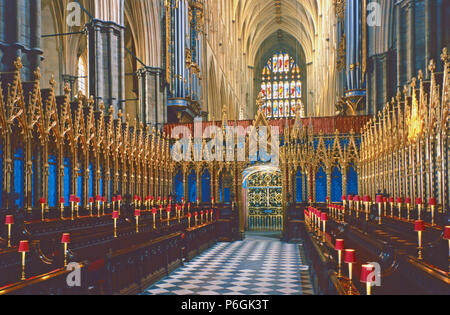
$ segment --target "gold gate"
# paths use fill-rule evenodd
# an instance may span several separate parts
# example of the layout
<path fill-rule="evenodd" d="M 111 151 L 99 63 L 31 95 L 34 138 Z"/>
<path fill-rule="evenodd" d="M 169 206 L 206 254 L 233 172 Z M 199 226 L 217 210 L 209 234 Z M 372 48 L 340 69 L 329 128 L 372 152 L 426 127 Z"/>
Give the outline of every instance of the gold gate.
<path fill-rule="evenodd" d="M 249 177 L 247 186 L 248 190 L 248 206 L 249 212 L 247 224 L 247 229 L 250 231 L 283 231 L 282 189 L 281 174 L 278 172 L 260 172 L 254 174 Z"/>

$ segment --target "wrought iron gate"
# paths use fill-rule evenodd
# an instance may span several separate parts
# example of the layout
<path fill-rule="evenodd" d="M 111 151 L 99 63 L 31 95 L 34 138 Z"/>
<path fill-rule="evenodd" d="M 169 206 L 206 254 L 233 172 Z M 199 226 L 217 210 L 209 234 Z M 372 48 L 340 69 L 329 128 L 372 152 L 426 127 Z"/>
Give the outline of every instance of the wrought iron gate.
<path fill-rule="evenodd" d="M 282 231 L 283 227 L 282 198 L 282 189 L 281 174 L 278 172 L 260 172 L 254 174 L 249 177 L 247 186 L 248 190 L 248 206 L 249 212 L 247 226 L 248 231 Z"/>

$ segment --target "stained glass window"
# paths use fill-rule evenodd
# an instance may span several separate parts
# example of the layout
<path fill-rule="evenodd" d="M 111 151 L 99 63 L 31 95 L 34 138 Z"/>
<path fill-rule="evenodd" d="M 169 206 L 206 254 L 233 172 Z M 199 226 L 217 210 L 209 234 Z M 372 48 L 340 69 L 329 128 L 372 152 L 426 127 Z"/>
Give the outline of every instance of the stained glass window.
<path fill-rule="evenodd" d="M 292 57 L 288 54 L 284 52 L 277 52 L 268 60 L 262 71 L 262 77 L 261 92 L 265 101 L 262 110 L 267 118 L 279 119 L 295 117 L 296 109 L 299 106 L 301 113 L 304 114 L 304 107 L 302 101 L 302 84 L 300 72 L 300 68 Z"/>

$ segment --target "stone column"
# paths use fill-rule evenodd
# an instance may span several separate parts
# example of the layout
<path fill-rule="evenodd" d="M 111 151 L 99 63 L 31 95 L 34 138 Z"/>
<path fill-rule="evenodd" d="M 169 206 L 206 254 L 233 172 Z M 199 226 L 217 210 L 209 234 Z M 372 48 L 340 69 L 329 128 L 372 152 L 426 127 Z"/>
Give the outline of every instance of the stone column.
<path fill-rule="evenodd" d="M 415 1 L 411 0 L 406 3 L 405 7 L 407 14 L 406 25 L 407 23 L 407 42 L 406 53 L 407 67 L 406 71 L 408 80 L 410 80 L 416 74 L 415 67 L 416 63 L 415 62 Z"/>
<path fill-rule="evenodd" d="M 140 120 L 146 125 L 154 126 L 156 127 L 165 123 L 164 114 L 163 96 L 161 90 L 161 80 L 162 70 L 158 68 L 148 67 L 144 67 L 137 71 L 139 82 L 139 103 L 140 107 L 139 111 L 140 115 Z"/>
<path fill-rule="evenodd" d="M 104 102 L 105 105 L 113 107 L 117 116 L 119 108 L 125 113 L 124 103 L 125 77 L 124 57 L 125 53 L 124 38 L 124 27 L 113 22 L 94 20 L 86 25 L 88 32 L 89 71 L 89 93 L 94 96 L 97 108 L 100 102 Z"/>

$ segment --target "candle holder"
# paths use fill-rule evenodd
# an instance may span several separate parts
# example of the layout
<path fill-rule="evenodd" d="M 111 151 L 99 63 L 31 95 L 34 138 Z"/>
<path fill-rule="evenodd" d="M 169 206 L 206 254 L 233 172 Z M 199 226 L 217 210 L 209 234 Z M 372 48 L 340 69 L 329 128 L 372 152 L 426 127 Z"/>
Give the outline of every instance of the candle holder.
<path fill-rule="evenodd" d="M 367 195 L 364 198 L 364 202 L 366 209 L 366 221 L 369 221 L 370 207 L 371 201 L 371 197 Z"/>
<path fill-rule="evenodd" d="M 135 210 L 136 226 L 136 233 L 139 233 L 139 218 L 141 215 L 141 211 L 138 209 Z"/>
<path fill-rule="evenodd" d="M 418 234 L 418 245 L 419 255 L 418 259 L 421 260 L 422 258 L 422 234 L 425 230 L 425 225 L 424 221 L 420 220 L 416 220 L 418 221 L 415 221 L 415 230 Z"/>
<path fill-rule="evenodd" d="M 437 200 L 436 199 L 432 197 L 433 198 L 430 198 L 428 203 L 431 208 L 431 212 L 432 226 L 435 226 L 435 208 L 437 204 Z"/>
<path fill-rule="evenodd" d="M 75 195 L 71 195 L 69 199 L 69 201 L 71 205 L 71 219 L 73 222 L 74 218 L 74 205 L 76 201 L 76 199 Z"/>
<path fill-rule="evenodd" d="M 162 217 L 163 205 L 160 205 L 159 207 L 160 221 L 162 221 Z"/>
<path fill-rule="evenodd" d="M 357 196 L 355 198 L 354 196 L 354 201 L 356 205 L 356 218 L 359 218 L 360 204 L 360 198 L 361 197 Z"/>
<path fill-rule="evenodd" d="M 89 200 L 89 205 L 90 217 L 93 217 L 93 208 L 94 198 L 90 197 Z"/>
<path fill-rule="evenodd" d="M 41 206 L 41 221 L 44 221 L 44 215 L 46 200 L 45 198 L 40 198 L 39 202 Z"/>
<path fill-rule="evenodd" d="M 374 278 L 374 274 L 375 268 L 373 265 L 367 264 L 366 265 L 362 265 L 361 270 L 361 283 L 367 284 L 366 285 L 366 293 L 369 297 L 371 294 L 371 289 L 373 285 L 375 282 L 373 278 Z"/>
<path fill-rule="evenodd" d="M 351 195 L 350 194 L 347 198 L 349 205 L 349 213 L 350 217 L 352 215 L 353 205 L 353 201 L 354 197 Z"/>
<path fill-rule="evenodd" d="M 405 203 L 407 207 L 407 220 L 410 221 L 411 204 L 411 200 L 410 198 L 406 198 L 405 201 Z"/>
<path fill-rule="evenodd" d="M 346 207 L 347 197 L 346 196 L 342 196 L 342 201 L 344 209 L 345 211 Z"/>
<path fill-rule="evenodd" d="M 11 248 L 11 230 L 12 226 L 14 223 L 14 219 L 12 215 L 7 215 L 5 219 L 5 225 L 9 226 L 8 227 L 8 240 L 7 247 L 10 248 Z"/>
<path fill-rule="evenodd" d="M 321 220 L 323 224 L 322 223 L 323 229 L 323 241 L 325 244 L 326 240 L 326 224 L 328 220 L 328 216 L 327 213 L 322 213 L 321 216 Z"/>
<path fill-rule="evenodd" d="M 97 217 L 100 218 L 101 212 L 101 203 L 102 199 L 101 196 L 97 195 L 95 199 L 97 203 Z"/>
<path fill-rule="evenodd" d="M 171 209 L 170 204 L 167 209 L 167 226 L 170 226 L 170 219 L 171 213 Z"/>
<path fill-rule="evenodd" d="M 30 252 L 29 251 L 29 242 L 27 241 L 21 241 L 20 240 L 18 252 L 22 254 L 22 268 L 21 279 L 22 281 L 26 280 L 25 271 L 26 257 L 26 253 Z"/>
<path fill-rule="evenodd" d="M 156 216 L 157 212 L 156 208 L 154 208 L 152 209 L 153 221 L 153 229 L 156 229 Z"/>
<path fill-rule="evenodd" d="M 383 197 L 381 195 L 377 195 L 376 198 L 376 202 L 378 205 L 378 224 L 381 225 L 382 223 L 382 209 Z M 386 212 L 386 210 L 384 211 Z M 386 213 L 384 214 L 386 215 Z"/>
<path fill-rule="evenodd" d="M 116 197 L 113 197 L 111 198 L 112 202 L 112 210 L 114 213 L 115 209 Z"/>
<path fill-rule="evenodd" d="M 399 197 L 398 199 L 397 197 L 397 202 L 399 218 L 400 220 L 402 217 L 402 207 L 403 199 Z"/>
<path fill-rule="evenodd" d="M 187 214 L 188 220 L 188 229 L 192 228 L 191 227 L 191 220 L 192 214 L 190 213 Z"/>
<path fill-rule="evenodd" d="M 352 284 L 353 276 L 353 272 L 352 268 L 354 263 L 356 263 L 355 252 L 355 250 L 353 249 L 346 249 L 345 252 L 344 262 L 348 264 L 349 278 L 350 284 Z"/>
<path fill-rule="evenodd" d="M 384 212 L 384 216 L 387 217 L 387 207 L 388 199 L 387 197 L 383 197 L 383 204 Z M 392 218 L 392 215 L 391 216 Z"/>
<path fill-rule="evenodd" d="M 70 234 L 68 233 L 64 233 L 62 236 L 61 242 L 64 246 L 64 267 L 67 267 L 67 259 L 68 245 L 70 242 Z"/>
<path fill-rule="evenodd" d="M 335 249 L 338 253 L 338 277 L 341 278 L 342 276 L 342 251 L 345 250 L 344 244 L 344 240 L 342 239 L 336 239 L 335 248 Z"/>
<path fill-rule="evenodd" d="M 79 205 L 81 201 L 80 197 L 76 197 L 76 208 L 77 218 L 81 217 L 79 215 Z"/>
<path fill-rule="evenodd" d="M 64 218 L 64 209 L 65 199 L 62 197 L 59 202 L 60 204 L 60 217 L 62 221 Z"/>
<path fill-rule="evenodd" d="M 120 216 L 121 210 L 121 206 L 122 196 L 120 195 L 119 194 L 116 198 L 118 205 L 118 213 Z"/>
<path fill-rule="evenodd" d="M 114 238 L 117 238 L 117 221 L 119 217 L 119 215 L 118 211 L 114 211 L 112 214 L 112 216 L 114 223 Z"/>

